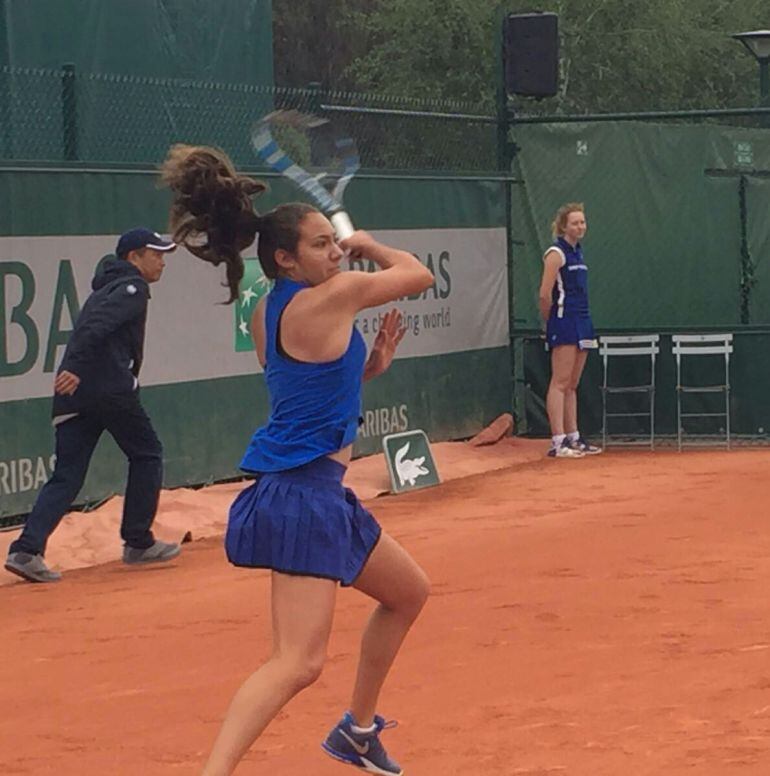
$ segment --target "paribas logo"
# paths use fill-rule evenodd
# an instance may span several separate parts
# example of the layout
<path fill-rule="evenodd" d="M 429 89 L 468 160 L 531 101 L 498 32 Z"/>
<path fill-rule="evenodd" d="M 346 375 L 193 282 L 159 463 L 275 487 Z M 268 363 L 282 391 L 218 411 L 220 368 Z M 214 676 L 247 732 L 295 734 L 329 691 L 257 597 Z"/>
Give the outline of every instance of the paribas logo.
<path fill-rule="evenodd" d="M 364 410 L 362 417 L 362 421 L 359 427 L 360 436 L 367 439 L 379 437 L 396 432 L 405 431 L 409 425 L 408 408 L 406 404 L 381 407 Z"/>
<path fill-rule="evenodd" d="M 0 461 L 0 495 L 10 495 L 38 490 L 46 482 L 53 471 L 56 459 L 53 455 L 46 458 L 41 456 L 13 459 L 5 461 Z"/>
<path fill-rule="evenodd" d="M 254 351 L 254 346 L 251 334 L 251 318 L 255 308 L 260 299 L 268 293 L 271 287 L 271 283 L 264 275 L 257 259 L 247 259 L 244 263 L 244 276 L 240 285 L 240 293 L 234 305 L 234 321 L 235 333 L 234 346 L 236 352 Z"/>

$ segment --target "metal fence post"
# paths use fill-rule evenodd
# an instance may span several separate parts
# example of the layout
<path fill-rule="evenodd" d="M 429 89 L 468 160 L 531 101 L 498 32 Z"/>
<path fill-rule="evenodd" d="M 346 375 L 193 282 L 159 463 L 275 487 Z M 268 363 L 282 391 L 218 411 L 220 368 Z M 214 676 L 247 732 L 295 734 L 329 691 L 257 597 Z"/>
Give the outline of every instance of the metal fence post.
<path fill-rule="evenodd" d="M 747 187 L 747 176 L 742 174 L 739 179 L 739 207 L 741 239 L 740 308 L 740 323 L 746 325 L 750 323 L 751 301 L 752 288 L 755 284 L 754 267 L 750 253 L 748 234 Z"/>
<path fill-rule="evenodd" d="M 504 22 L 509 9 L 507 3 L 503 3 L 496 8 L 495 42 L 496 71 L 497 165 L 499 171 L 503 176 L 506 240 L 506 256 L 508 288 L 509 354 L 511 365 L 510 399 L 515 422 L 515 433 L 525 433 L 527 429 L 525 399 L 523 391 L 523 348 L 519 346 L 514 328 L 515 316 L 513 272 L 513 261 L 512 183 L 510 179 L 512 161 L 517 147 L 509 140 L 509 129 L 512 123 L 513 109 L 509 104 L 505 81 L 504 32 Z"/>
<path fill-rule="evenodd" d="M 68 161 L 74 161 L 78 159 L 77 95 L 76 90 L 76 69 L 74 64 L 68 63 L 62 66 L 61 91 L 62 123 L 63 157 Z"/>

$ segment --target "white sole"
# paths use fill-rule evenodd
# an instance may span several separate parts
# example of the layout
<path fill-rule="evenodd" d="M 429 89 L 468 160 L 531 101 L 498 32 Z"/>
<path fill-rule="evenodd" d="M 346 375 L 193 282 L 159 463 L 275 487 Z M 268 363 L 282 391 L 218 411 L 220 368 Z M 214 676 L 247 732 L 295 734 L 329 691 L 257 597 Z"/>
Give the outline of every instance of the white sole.
<path fill-rule="evenodd" d="M 337 754 L 322 744 L 321 747 L 325 753 L 337 761 L 357 768 L 368 773 L 375 774 L 379 776 L 404 776 L 404 772 L 402 769 L 397 773 L 380 769 L 365 758 L 359 755 L 360 759 L 365 763 L 362 765 L 357 764 Z"/>

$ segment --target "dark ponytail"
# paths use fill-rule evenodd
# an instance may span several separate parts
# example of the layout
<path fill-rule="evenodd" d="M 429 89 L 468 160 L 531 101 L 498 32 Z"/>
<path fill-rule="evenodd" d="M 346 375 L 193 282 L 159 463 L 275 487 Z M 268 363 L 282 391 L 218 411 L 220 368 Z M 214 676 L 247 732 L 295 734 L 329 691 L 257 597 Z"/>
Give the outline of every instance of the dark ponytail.
<path fill-rule="evenodd" d="M 196 256 L 215 265 L 225 263 L 227 283 L 230 294 L 229 303 L 237 299 L 244 268 L 241 252 L 252 243 L 263 221 L 254 211 L 251 198 L 265 191 L 267 187 L 263 182 L 238 174 L 227 155 L 216 148 L 178 144 L 172 146 L 161 168 L 161 181 L 172 190 L 173 196 L 169 225 L 175 242 L 183 245 Z"/>
<path fill-rule="evenodd" d="M 294 254 L 299 239 L 300 223 L 307 214 L 318 211 L 305 203 L 286 203 L 263 215 L 256 214 L 250 199 L 268 188 L 263 182 L 238 174 L 228 156 L 217 148 L 177 144 L 172 146 L 161 168 L 161 179 L 172 191 L 174 196 L 170 213 L 170 228 L 175 242 L 182 244 L 194 255 L 215 265 L 225 263 L 228 289 L 230 293 L 229 303 L 237 299 L 244 268 L 241 252 L 251 244 L 259 232 L 258 255 L 265 277 L 275 279 L 279 274 L 274 253 L 280 249 Z"/>

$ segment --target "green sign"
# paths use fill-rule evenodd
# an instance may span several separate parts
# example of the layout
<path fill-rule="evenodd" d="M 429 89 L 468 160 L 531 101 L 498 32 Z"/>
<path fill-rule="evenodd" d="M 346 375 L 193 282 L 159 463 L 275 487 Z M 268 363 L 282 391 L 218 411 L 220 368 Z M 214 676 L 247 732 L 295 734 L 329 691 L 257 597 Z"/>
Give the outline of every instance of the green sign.
<path fill-rule="evenodd" d="M 417 429 L 383 436 L 383 448 L 389 472 L 392 492 L 399 493 L 440 484 L 440 478 L 430 448 L 427 436 L 423 430 Z"/>
<path fill-rule="evenodd" d="M 250 324 L 252 314 L 257 303 L 270 289 L 270 282 L 264 275 L 257 259 L 246 259 L 244 274 L 240 286 L 240 294 L 234 305 L 234 316 L 235 337 L 234 346 L 236 352 L 254 351 L 254 345 L 251 337 Z"/>

